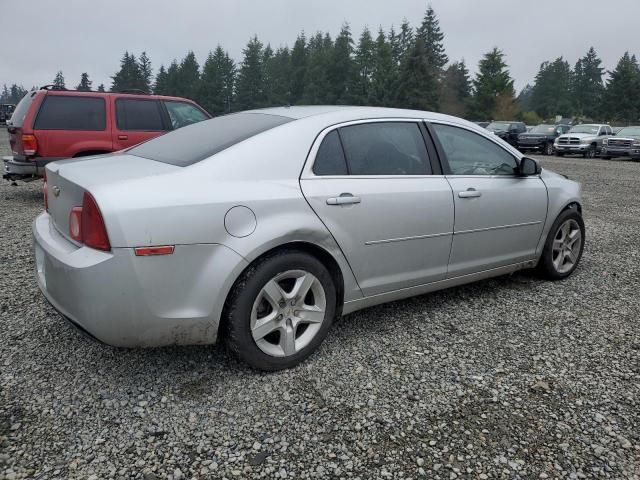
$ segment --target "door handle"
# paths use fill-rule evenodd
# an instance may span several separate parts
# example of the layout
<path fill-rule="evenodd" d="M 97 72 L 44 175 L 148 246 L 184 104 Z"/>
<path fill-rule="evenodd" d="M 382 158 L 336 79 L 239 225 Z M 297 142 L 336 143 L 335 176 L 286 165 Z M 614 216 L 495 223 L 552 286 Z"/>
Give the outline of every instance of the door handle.
<path fill-rule="evenodd" d="M 128 138 L 128 136 L 126 135 L 118 135 L 118 140 L 127 140 Z"/>
<path fill-rule="evenodd" d="M 339 205 L 356 204 L 361 203 L 360 197 L 354 196 L 350 193 L 343 193 L 336 197 L 331 197 L 326 200 L 327 205 Z"/>
<path fill-rule="evenodd" d="M 481 197 L 481 192 L 473 188 L 469 188 L 465 191 L 458 192 L 458 196 L 461 198 L 466 198 Z"/>

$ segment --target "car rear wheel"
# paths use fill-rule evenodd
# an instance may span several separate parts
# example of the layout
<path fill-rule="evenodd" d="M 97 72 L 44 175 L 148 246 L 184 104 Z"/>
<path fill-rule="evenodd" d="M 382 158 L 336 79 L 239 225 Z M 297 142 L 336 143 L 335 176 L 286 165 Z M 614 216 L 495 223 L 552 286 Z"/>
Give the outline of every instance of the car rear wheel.
<path fill-rule="evenodd" d="M 539 271 L 548 279 L 557 280 L 568 277 L 576 268 L 579 263 L 584 249 L 585 230 L 583 218 L 576 209 L 567 209 L 561 213 L 553 224 L 544 246 L 543 253 L 538 266 Z"/>
<path fill-rule="evenodd" d="M 583 155 L 584 158 L 589 158 L 591 159 L 596 157 L 596 147 L 593 145 L 592 144 L 589 148 Z"/>
<path fill-rule="evenodd" d="M 335 315 L 337 298 L 335 285 L 327 268 L 316 258 L 305 253 L 296 251 L 282 251 L 261 260 L 246 271 L 236 283 L 225 308 L 227 324 L 226 343 L 234 354 L 254 368 L 267 371 L 274 371 L 293 367 L 308 357 L 325 338 Z"/>
<path fill-rule="evenodd" d="M 543 152 L 546 155 L 550 156 L 553 155 L 554 151 L 553 143 L 549 142 L 545 145 Z"/>

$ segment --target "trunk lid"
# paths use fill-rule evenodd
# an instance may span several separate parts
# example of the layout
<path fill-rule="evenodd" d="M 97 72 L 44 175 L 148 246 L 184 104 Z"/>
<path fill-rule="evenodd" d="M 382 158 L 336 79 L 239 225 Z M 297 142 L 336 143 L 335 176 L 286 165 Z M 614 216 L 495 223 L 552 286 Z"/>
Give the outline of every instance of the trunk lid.
<path fill-rule="evenodd" d="M 92 192 L 98 187 L 176 171 L 182 168 L 175 166 L 126 154 L 107 154 L 96 156 L 65 160 L 49 163 L 46 168 L 48 209 L 54 225 L 61 234 L 74 243 L 69 234 L 69 216 L 73 207 L 82 206 L 85 191 Z"/>

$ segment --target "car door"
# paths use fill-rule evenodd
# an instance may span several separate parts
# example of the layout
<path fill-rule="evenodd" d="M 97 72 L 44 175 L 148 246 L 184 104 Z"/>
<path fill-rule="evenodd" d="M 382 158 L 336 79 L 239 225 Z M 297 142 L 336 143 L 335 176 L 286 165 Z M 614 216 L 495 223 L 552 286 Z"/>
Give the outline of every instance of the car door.
<path fill-rule="evenodd" d="M 436 155 L 432 145 L 426 146 L 424 128 L 419 121 L 383 120 L 353 123 L 323 132 L 312 148 L 307 165 L 301 177 L 302 190 L 311 207 L 328 228 L 345 255 L 364 294 L 368 296 L 444 279 L 450 250 L 453 225 L 453 203 L 451 189 L 444 176 L 432 174 L 440 167 L 432 163 Z"/>
<path fill-rule="evenodd" d="M 455 207 L 455 219 L 451 253 L 448 269 L 448 277 L 454 277 L 526 261 L 534 258 L 547 214 L 547 193 L 545 184 L 538 175 L 525 177 L 517 175 L 517 161 L 513 154 L 493 140 L 463 127 L 437 123 L 433 123 L 432 128 L 438 143 L 447 179 L 452 187 Z"/>
<path fill-rule="evenodd" d="M 169 128 L 163 111 L 159 101 L 154 99 L 138 98 L 128 98 L 125 96 L 115 97 L 115 125 L 113 129 L 113 140 L 114 150 L 119 150 L 127 148 L 162 134 Z"/>

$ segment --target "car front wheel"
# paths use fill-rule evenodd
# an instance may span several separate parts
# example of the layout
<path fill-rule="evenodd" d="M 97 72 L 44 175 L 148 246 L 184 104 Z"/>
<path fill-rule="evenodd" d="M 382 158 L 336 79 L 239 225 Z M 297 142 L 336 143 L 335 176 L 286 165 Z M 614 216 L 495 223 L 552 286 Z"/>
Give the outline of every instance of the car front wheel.
<path fill-rule="evenodd" d="M 584 249 L 585 229 L 584 222 L 579 212 L 575 209 L 567 209 L 560 214 L 552 226 L 546 241 L 538 267 L 539 271 L 547 278 L 553 280 L 563 279 L 571 275 L 578 265 Z"/>
<path fill-rule="evenodd" d="M 225 307 L 227 325 L 226 342 L 230 350 L 242 360 L 254 368 L 267 371 L 273 371 L 290 368 L 302 362 L 319 346 L 326 336 L 336 313 L 337 296 L 335 285 L 327 268 L 315 257 L 299 251 L 282 251 L 266 257 L 247 269 L 236 283 Z"/>
<path fill-rule="evenodd" d="M 591 159 L 596 157 L 596 147 L 593 145 L 592 144 L 589 148 L 583 155 L 584 158 L 589 158 Z"/>
<path fill-rule="evenodd" d="M 547 143 L 544 149 L 544 154 L 550 156 L 554 154 L 554 150 L 553 143 L 549 142 L 550 143 Z"/>

